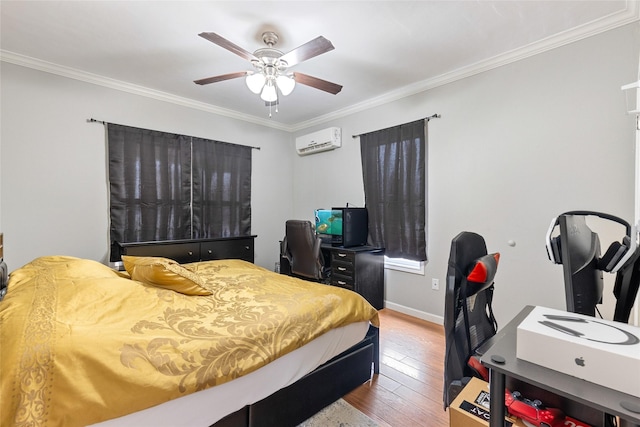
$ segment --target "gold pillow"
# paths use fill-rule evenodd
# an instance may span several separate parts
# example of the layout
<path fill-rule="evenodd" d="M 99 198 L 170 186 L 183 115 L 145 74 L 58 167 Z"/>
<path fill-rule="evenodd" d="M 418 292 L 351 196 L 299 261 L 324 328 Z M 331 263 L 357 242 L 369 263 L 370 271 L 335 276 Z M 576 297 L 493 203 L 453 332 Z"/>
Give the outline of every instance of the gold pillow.
<path fill-rule="evenodd" d="M 185 268 L 175 261 L 170 259 L 158 257 L 148 257 L 122 256 L 122 260 L 126 270 L 133 280 L 139 281 L 146 284 L 169 289 L 187 295 L 211 295 L 212 293 L 204 287 L 203 279 L 195 273 Z"/>

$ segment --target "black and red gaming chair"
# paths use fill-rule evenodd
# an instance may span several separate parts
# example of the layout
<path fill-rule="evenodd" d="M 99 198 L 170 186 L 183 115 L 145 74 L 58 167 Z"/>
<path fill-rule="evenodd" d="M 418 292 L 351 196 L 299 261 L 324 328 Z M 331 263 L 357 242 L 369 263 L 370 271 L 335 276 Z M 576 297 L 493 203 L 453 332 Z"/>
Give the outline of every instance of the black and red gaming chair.
<path fill-rule="evenodd" d="M 472 376 L 487 380 L 487 372 L 475 357 L 478 348 L 497 332 L 497 324 L 491 308 L 494 287 L 493 282 L 500 257 L 499 253 L 488 254 L 484 238 L 474 232 L 461 232 L 452 240 L 448 266 L 445 300 L 444 327 L 445 331 L 445 350 L 443 400 L 445 410 Z"/>

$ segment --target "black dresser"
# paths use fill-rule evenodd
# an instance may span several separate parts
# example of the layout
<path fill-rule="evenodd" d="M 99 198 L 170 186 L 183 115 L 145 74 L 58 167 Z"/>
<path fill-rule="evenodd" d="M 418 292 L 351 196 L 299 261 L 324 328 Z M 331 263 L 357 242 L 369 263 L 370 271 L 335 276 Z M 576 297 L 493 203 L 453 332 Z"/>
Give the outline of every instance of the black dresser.
<path fill-rule="evenodd" d="M 159 241 L 124 243 L 112 242 L 110 261 L 115 262 L 121 261 L 121 255 L 140 256 L 158 256 L 172 259 L 180 263 L 186 263 L 222 259 L 240 259 L 254 263 L 254 243 L 255 235 L 247 236 L 206 239 Z"/>

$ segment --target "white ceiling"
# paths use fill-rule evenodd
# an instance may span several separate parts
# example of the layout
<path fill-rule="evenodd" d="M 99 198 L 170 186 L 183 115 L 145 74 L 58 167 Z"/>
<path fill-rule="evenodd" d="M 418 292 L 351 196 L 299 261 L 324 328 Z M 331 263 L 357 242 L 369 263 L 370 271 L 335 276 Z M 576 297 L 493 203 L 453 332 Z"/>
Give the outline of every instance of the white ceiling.
<path fill-rule="evenodd" d="M 414 93 L 596 34 L 639 19 L 639 0 L 576 1 L 286 1 L 2 1 L 0 5 L 0 58 L 5 61 L 191 106 L 287 130 L 295 130 L 364 108 Z M 291 69 L 342 85 L 343 89 L 337 96 L 299 84 L 287 98 L 281 98 L 278 113 L 269 118 L 269 110 L 259 98 L 248 90 L 242 78 L 201 86 L 192 83 L 196 79 L 252 69 L 246 60 L 198 36 L 199 32 L 215 32 L 250 52 L 264 46 L 260 35 L 266 30 L 275 30 L 280 38 L 277 48 L 285 53 L 321 35 L 330 40 L 336 49 L 296 65 Z"/>

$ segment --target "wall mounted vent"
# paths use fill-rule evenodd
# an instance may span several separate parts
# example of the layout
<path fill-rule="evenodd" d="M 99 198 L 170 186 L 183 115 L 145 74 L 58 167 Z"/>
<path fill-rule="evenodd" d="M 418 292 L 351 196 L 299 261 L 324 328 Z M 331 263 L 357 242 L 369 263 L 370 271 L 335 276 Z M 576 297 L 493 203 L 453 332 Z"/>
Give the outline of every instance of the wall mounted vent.
<path fill-rule="evenodd" d="M 341 147 L 341 128 L 335 127 L 324 129 L 313 133 L 301 136 L 296 138 L 296 150 L 299 155 L 307 155 L 335 149 Z"/>

